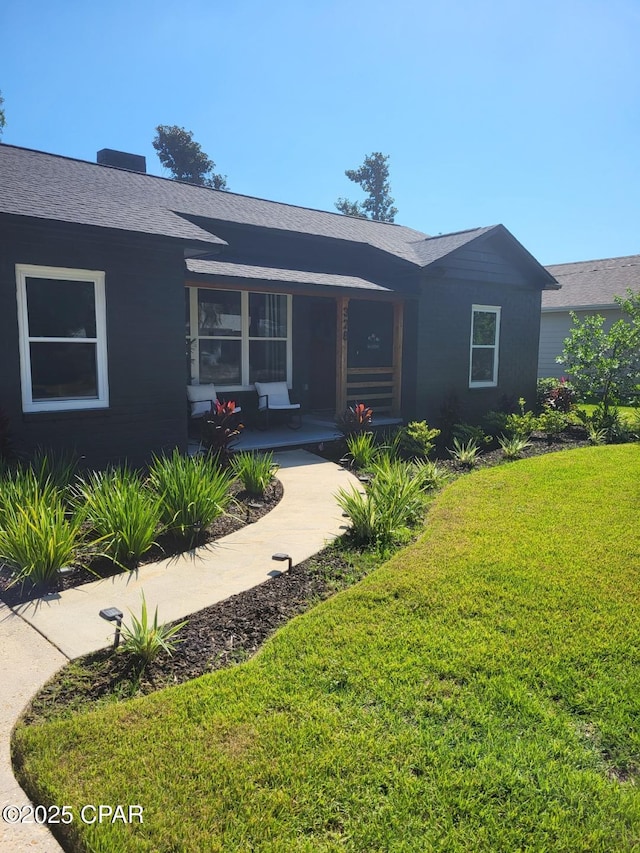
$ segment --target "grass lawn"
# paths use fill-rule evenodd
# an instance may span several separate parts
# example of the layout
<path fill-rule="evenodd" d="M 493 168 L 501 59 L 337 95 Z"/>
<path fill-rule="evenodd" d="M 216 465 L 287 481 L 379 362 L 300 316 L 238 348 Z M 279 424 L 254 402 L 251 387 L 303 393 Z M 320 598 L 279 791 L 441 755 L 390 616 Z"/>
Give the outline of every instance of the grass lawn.
<path fill-rule="evenodd" d="M 71 804 L 76 815 L 86 803 L 142 804 L 143 825 L 70 825 L 80 851 L 284 851 L 380 851 L 551 851 L 630 851 L 640 849 L 640 790 L 635 783 L 640 764 L 640 446 L 636 444 L 567 451 L 477 472 L 452 484 L 435 500 L 424 536 L 361 582 L 286 625 L 252 661 L 146 697 L 16 731 L 13 745 L 23 780 L 36 802 Z"/>

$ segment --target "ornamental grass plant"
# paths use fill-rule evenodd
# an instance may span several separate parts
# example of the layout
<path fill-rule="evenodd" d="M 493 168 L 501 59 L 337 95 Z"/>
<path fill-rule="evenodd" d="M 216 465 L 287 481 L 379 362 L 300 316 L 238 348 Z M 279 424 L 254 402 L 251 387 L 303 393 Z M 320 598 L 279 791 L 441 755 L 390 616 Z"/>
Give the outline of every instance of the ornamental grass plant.
<path fill-rule="evenodd" d="M 260 453 L 249 451 L 241 451 L 234 454 L 231 461 L 231 469 L 235 477 L 242 482 L 245 490 L 252 496 L 258 498 L 263 498 L 267 490 L 271 484 L 279 466 L 274 461 L 272 452 Z"/>
<path fill-rule="evenodd" d="M 143 555 L 155 545 L 160 526 L 161 510 L 158 496 L 146 487 L 138 473 L 125 466 L 91 473 L 85 477 L 80 477 L 74 489 L 75 501 L 78 511 L 83 513 L 89 527 L 101 541 L 103 553 L 119 565 L 129 569 L 135 567 Z"/>
<path fill-rule="evenodd" d="M 171 456 L 155 457 L 149 471 L 148 484 L 159 508 L 159 518 L 164 530 L 188 541 L 193 541 L 203 529 L 227 510 L 232 499 L 230 488 L 234 474 L 220 466 L 216 457 L 211 455 L 185 456 L 174 450 Z"/>

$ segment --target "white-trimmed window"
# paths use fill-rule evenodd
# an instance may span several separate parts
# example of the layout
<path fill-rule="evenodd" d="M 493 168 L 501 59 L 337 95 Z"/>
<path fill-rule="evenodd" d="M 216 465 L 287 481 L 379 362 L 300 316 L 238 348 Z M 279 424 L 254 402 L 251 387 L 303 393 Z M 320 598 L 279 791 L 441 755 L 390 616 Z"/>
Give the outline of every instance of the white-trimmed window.
<path fill-rule="evenodd" d="M 498 383 L 499 337 L 501 308 L 496 306 L 473 305 L 472 310 L 469 387 L 495 387 Z"/>
<path fill-rule="evenodd" d="M 292 347 L 291 342 L 292 315 L 290 295 L 190 287 L 186 289 L 186 332 L 189 343 L 191 366 L 191 381 L 202 384 L 213 383 L 223 391 L 248 390 L 257 382 L 285 381 L 291 386 Z"/>
<path fill-rule="evenodd" d="M 24 412 L 36 412 L 104 408 L 109 406 L 108 391 L 104 272 L 28 265 L 16 265 L 18 315 L 23 408 Z"/>

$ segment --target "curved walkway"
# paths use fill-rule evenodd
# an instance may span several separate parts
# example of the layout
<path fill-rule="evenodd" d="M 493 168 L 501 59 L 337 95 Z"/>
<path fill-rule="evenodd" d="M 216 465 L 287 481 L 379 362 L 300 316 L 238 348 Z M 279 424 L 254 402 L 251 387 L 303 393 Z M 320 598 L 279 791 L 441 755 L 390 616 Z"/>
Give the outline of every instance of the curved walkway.
<path fill-rule="evenodd" d="M 0 809 L 8 804 L 25 805 L 29 802 L 13 776 L 9 754 L 11 730 L 29 699 L 66 661 L 110 645 L 114 631 L 98 615 L 101 608 L 116 606 L 124 612 L 140 613 L 142 590 L 151 614 L 157 605 L 160 622 L 174 621 L 267 580 L 284 565 L 270 559 L 275 552 L 287 552 L 296 564 L 315 554 L 344 531 L 345 523 L 334 497 L 339 488 L 359 483 L 350 473 L 305 451 L 297 450 L 275 454 L 285 494 L 277 507 L 259 521 L 193 552 L 142 567 L 136 572 L 122 574 L 41 598 L 12 609 L 0 604 L 0 664 L 2 668 L 2 689 L 0 701 Z M 9 853 L 61 851 L 46 828 L 35 825 L 12 825 L 0 820 L 0 849 Z"/>

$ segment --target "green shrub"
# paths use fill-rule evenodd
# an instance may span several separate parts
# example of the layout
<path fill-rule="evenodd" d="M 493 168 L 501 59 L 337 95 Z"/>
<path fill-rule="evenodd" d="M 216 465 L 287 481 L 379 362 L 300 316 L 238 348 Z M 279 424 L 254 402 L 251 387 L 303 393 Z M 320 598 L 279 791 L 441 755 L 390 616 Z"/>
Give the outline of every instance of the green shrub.
<path fill-rule="evenodd" d="M 62 493 L 67 493 L 75 478 L 79 461 L 77 456 L 73 453 L 62 451 L 55 451 L 38 448 L 29 462 L 29 466 L 34 473 L 38 481 L 42 484 L 49 482 Z"/>
<path fill-rule="evenodd" d="M 538 429 L 538 419 L 533 412 L 529 410 L 525 410 L 526 402 L 524 398 L 519 398 L 520 414 L 512 413 L 507 416 L 505 427 L 505 431 L 509 436 L 520 437 L 528 440 L 532 433 Z"/>
<path fill-rule="evenodd" d="M 193 541 L 200 531 L 225 512 L 231 501 L 230 486 L 233 480 L 233 474 L 219 466 L 215 458 L 208 456 L 185 456 L 175 450 L 170 457 L 155 458 L 149 472 L 148 485 L 157 497 L 160 521 L 166 530 L 179 537 Z"/>
<path fill-rule="evenodd" d="M 158 610 L 156 606 L 153 622 L 149 623 L 146 600 L 143 592 L 141 616 L 139 619 L 131 613 L 132 624 L 130 628 L 124 623 L 122 627 L 122 650 L 131 654 L 140 659 L 143 664 L 150 664 L 162 651 L 171 655 L 180 640 L 175 635 L 187 624 L 186 620 L 170 627 L 158 624 Z"/>
<path fill-rule="evenodd" d="M 440 430 L 428 426 L 426 421 L 413 421 L 399 431 L 400 438 L 399 445 L 402 452 L 409 458 L 427 458 L 435 446 L 434 440 L 441 434 Z"/>
<path fill-rule="evenodd" d="M 337 497 L 338 504 L 350 518 L 352 523 L 351 536 L 357 545 L 386 547 L 397 541 L 401 541 L 406 537 L 409 528 L 420 519 L 424 505 L 424 498 L 422 494 L 422 484 L 419 478 L 413 476 L 410 466 L 386 456 L 371 466 L 373 478 L 366 492 L 362 493 L 352 487 L 350 491 L 340 490 Z"/>
<path fill-rule="evenodd" d="M 545 433 L 548 443 L 551 444 L 554 438 L 559 437 L 568 425 L 568 417 L 563 411 L 548 407 L 538 416 L 538 429 Z"/>
<path fill-rule="evenodd" d="M 87 478 L 80 478 L 75 491 L 77 505 L 82 506 L 88 523 L 102 541 L 104 553 L 115 562 L 127 568 L 135 566 L 142 555 L 154 545 L 160 522 L 160 506 L 157 496 L 144 486 L 138 474 L 124 467 L 91 473 Z"/>
<path fill-rule="evenodd" d="M 523 450 L 531 446 L 531 442 L 521 436 L 503 436 L 498 437 L 499 444 L 503 452 L 504 458 L 511 460 L 519 458 Z"/>
<path fill-rule="evenodd" d="M 453 441 L 454 448 L 447 450 L 453 459 L 463 466 L 470 468 L 477 464 L 478 458 L 480 453 L 480 449 L 478 444 L 475 440 L 471 439 L 464 444 L 457 436 Z"/>
<path fill-rule="evenodd" d="M 82 513 L 68 512 L 59 493 L 47 479 L 44 484 L 39 483 L 33 470 L 19 470 L 11 481 L 3 481 L 0 487 L 0 561 L 6 564 L 15 574 L 14 582 L 29 580 L 39 587 L 46 587 L 55 580 L 58 570 L 77 561 L 82 542 Z"/>
<path fill-rule="evenodd" d="M 427 459 L 419 459 L 414 461 L 412 468 L 413 474 L 419 482 L 423 491 L 437 490 L 443 487 L 449 479 L 448 473 L 438 466 L 437 463 Z"/>
<path fill-rule="evenodd" d="M 635 437 L 632 425 L 622 418 L 617 408 L 610 408 L 606 411 L 602 404 L 598 404 L 590 415 L 580 408 L 576 412 L 576 416 L 582 423 L 587 431 L 589 438 L 592 443 L 622 443 L 630 441 Z M 594 442 L 593 436 L 598 436 L 599 440 Z"/>
<path fill-rule="evenodd" d="M 464 443 L 473 442 L 479 446 L 492 444 L 493 436 L 487 434 L 482 427 L 462 422 L 454 425 L 453 430 L 453 437 Z"/>
<path fill-rule="evenodd" d="M 251 495 L 263 498 L 279 467 L 274 461 L 272 452 L 264 453 L 257 453 L 244 451 L 235 454 L 231 463 L 233 473 L 242 483 L 246 491 Z"/>
<path fill-rule="evenodd" d="M 379 454 L 380 450 L 375 442 L 375 438 L 372 432 L 354 432 L 346 437 L 346 442 L 348 451 L 345 460 L 349 465 L 357 470 L 368 470 Z"/>

